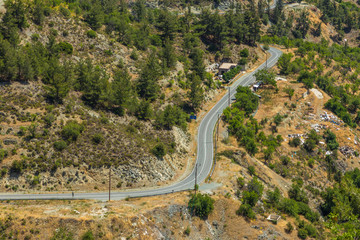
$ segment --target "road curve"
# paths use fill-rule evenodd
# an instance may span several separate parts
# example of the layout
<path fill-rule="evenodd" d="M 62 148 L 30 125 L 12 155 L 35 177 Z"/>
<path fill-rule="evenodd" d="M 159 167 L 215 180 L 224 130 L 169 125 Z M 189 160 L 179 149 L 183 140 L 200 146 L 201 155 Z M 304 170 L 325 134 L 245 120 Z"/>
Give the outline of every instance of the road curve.
<path fill-rule="evenodd" d="M 198 183 L 203 183 L 211 171 L 214 157 L 213 140 L 213 133 L 218 117 L 228 105 L 228 93 L 205 115 L 198 128 L 197 145 L 197 157 L 196 161 L 197 165 L 197 179 Z M 120 200 L 129 197 L 142 197 L 166 194 L 181 191 L 193 189 L 195 182 L 195 167 L 189 175 L 181 181 L 168 186 L 150 189 L 148 190 L 138 190 L 122 192 L 111 192 L 111 200 Z M 73 198 L 71 193 L 33 194 L 14 194 L 0 193 L 0 200 L 38 200 L 61 199 L 86 199 L 101 200 L 103 201 L 108 200 L 108 192 L 95 192 L 91 193 L 75 193 L 75 197 Z M 237 86 L 248 86 L 255 81 L 254 75 L 257 71 L 266 67 L 266 63 L 262 63 L 257 69 L 234 80 L 234 82 L 230 88 L 230 94 L 232 99 L 235 95 Z M 270 55 L 267 61 L 267 66 L 271 67 L 275 65 L 282 52 L 275 48 L 270 47 L 269 51 Z"/>

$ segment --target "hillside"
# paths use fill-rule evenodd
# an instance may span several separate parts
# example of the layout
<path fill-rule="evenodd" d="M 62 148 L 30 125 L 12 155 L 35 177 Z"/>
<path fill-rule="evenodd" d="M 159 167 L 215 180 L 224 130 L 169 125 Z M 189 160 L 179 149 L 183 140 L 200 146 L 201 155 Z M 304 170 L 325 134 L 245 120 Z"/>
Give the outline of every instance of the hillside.
<path fill-rule="evenodd" d="M 217 142 L 215 171 L 200 187 L 197 195 L 192 191 L 145 198 L 106 202 L 82 200 L 36 201 L 3 201 L 0 217 L 0 239 L 290 239 L 356 239 L 359 235 L 360 168 L 359 151 L 360 98 L 358 74 L 360 70 L 359 47 L 360 9 L 357 2 L 323 0 L 300 2 L 284 2 L 280 0 L 270 9 L 271 3 L 266 1 L 194 1 L 56 0 L 16 1 L 8 0 L 0 3 L 0 192 L 9 194 L 34 193 L 58 193 L 103 192 L 108 190 L 110 169 L 112 191 L 139 190 L 165 186 L 187 176 L 195 166 L 198 128 L 205 115 L 226 92 L 234 77 L 250 73 L 268 58 L 263 51 L 271 46 L 282 50 L 283 54 L 274 68 L 258 71 L 254 76 L 261 84 L 255 95 L 251 87 L 239 87 L 231 106 L 224 110 L 214 137 Z M 245 72 L 239 66 L 219 77 L 218 65 L 225 62 L 245 66 Z M 278 222 L 266 220 L 270 214 L 281 216 Z"/>

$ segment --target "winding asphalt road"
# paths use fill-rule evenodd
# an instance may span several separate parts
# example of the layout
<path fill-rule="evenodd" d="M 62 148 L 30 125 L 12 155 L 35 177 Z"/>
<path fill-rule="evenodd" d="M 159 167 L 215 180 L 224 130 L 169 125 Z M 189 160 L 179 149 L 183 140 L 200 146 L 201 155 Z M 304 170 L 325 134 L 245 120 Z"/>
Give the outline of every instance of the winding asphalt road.
<path fill-rule="evenodd" d="M 214 157 L 213 140 L 213 132 L 219 116 L 228 105 L 228 94 L 226 94 L 205 116 L 202 120 L 198 129 L 197 144 L 197 157 L 196 161 L 197 165 L 197 170 L 193 169 L 190 175 L 172 185 L 147 190 L 143 190 L 120 192 L 111 192 L 111 200 L 119 200 L 128 197 L 141 197 L 166 194 L 181 191 L 193 189 L 195 184 L 195 172 L 197 172 L 197 182 L 202 184 L 211 171 Z M 73 199 L 72 194 L 70 193 L 34 194 L 12 194 L 0 193 L 0 200 L 23 200 L 68 199 Z M 246 74 L 234 80 L 234 82 L 230 88 L 231 99 L 235 97 L 237 86 L 248 86 L 255 82 L 255 78 L 254 75 L 257 71 L 266 67 L 266 63 L 262 63 L 255 71 Z M 81 199 L 108 200 L 108 192 L 96 192 L 92 193 L 75 193 L 75 199 Z M 270 47 L 269 51 L 270 55 L 267 61 L 267 65 L 269 68 L 275 65 L 282 52 L 275 48 Z"/>

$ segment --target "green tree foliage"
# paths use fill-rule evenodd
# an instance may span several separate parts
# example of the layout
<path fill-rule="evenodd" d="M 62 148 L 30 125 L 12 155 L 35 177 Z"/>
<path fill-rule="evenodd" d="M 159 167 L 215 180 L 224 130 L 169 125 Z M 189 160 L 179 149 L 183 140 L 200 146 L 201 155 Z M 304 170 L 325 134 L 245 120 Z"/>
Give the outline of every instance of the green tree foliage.
<path fill-rule="evenodd" d="M 320 138 L 320 137 L 316 132 L 316 131 L 312 129 L 308 134 L 308 138 L 306 139 L 304 144 L 303 145 L 304 149 L 309 152 L 311 152 L 315 149 L 319 142 Z"/>
<path fill-rule="evenodd" d="M 162 37 L 164 40 L 168 39 L 172 41 L 173 39 L 174 41 L 176 30 L 177 32 L 177 20 L 175 15 L 170 12 L 166 9 L 164 10 L 160 10 L 160 12 L 157 21 L 157 26 L 159 30 L 163 33 L 162 36 Z"/>
<path fill-rule="evenodd" d="M 145 99 L 150 101 L 154 101 L 157 97 L 159 93 L 160 89 L 160 87 L 158 83 L 160 76 L 160 68 L 158 60 L 154 55 L 155 54 L 151 54 L 141 69 L 140 75 L 138 79 L 138 90 L 139 96 Z"/>
<path fill-rule="evenodd" d="M 102 101 L 106 99 L 106 95 L 108 94 L 108 81 L 102 69 L 97 66 L 95 68 L 89 58 L 85 61 L 82 61 L 78 64 L 77 69 L 77 78 L 75 84 L 75 89 L 83 92 L 82 98 L 84 102 L 91 106 L 96 106 L 102 103 Z"/>
<path fill-rule="evenodd" d="M 289 53 L 287 54 L 282 54 L 277 63 L 280 70 L 280 74 L 288 75 L 290 73 L 291 69 L 291 60 L 293 56 L 293 54 Z"/>
<path fill-rule="evenodd" d="M 259 181 L 257 177 L 253 177 L 253 179 L 248 183 L 248 187 L 247 188 L 249 192 L 255 192 L 259 197 L 260 199 L 262 196 L 264 187 L 260 181 Z"/>
<path fill-rule="evenodd" d="M 282 19 L 283 17 L 283 13 L 284 5 L 282 0 L 280 0 L 276 2 L 275 8 L 273 13 L 271 17 L 271 19 L 275 24 L 279 22 L 278 21 Z"/>
<path fill-rule="evenodd" d="M 163 111 L 161 111 L 157 114 L 156 121 L 156 125 L 161 128 L 170 129 L 174 126 L 177 126 L 183 129 L 186 129 L 187 125 L 187 115 L 177 106 L 167 105 Z"/>
<path fill-rule="evenodd" d="M 275 191 L 270 191 L 270 189 L 267 193 L 267 198 L 268 202 L 275 206 L 277 206 L 279 203 L 281 196 L 280 190 L 277 187 L 273 190 Z"/>
<path fill-rule="evenodd" d="M 146 17 L 146 13 L 145 0 L 136 0 L 133 8 L 133 12 L 136 20 L 139 22 L 145 19 Z"/>
<path fill-rule="evenodd" d="M 34 2 L 34 6 L 32 8 L 32 19 L 34 23 L 38 25 L 42 25 L 45 19 L 45 5 L 43 1 L 41 0 L 35 0 Z"/>
<path fill-rule="evenodd" d="M 138 119 L 143 120 L 150 120 L 153 116 L 153 110 L 150 102 L 145 100 L 144 100 L 142 101 L 141 101 L 136 110 L 135 114 Z"/>
<path fill-rule="evenodd" d="M 274 124 L 275 122 L 276 126 L 279 126 L 281 123 L 283 119 L 283 116 L 278 113 L 274 116 Z"/>
<path fill-rule="evenodd" d="M 110 86 L 110 97 L 111 101 L 114 105 L 113 108 L 115 112 L 121 115 L 123 114 L 125 108 L 126 108 L 131 105 L 134 100 L 134 96 L 135 92 L 131 82 L 131 77 L 127 69 L 121 69 L 116 72 Z"/>
<path fill-rule="evenodd" d="M 310 27 L 310 22 L 308 16 L 308 12 L 305 10 L 301 12 L 299 18 L 296 19 L 297 22 L 295 30 L 293 32 L 294 36 L 298 38 L 305 38 L 306 35 Z"/>
<path fill-rule="evenodd" d="M 241 71 L 242 67 L 243 66 L 235 66 L 237 67 L 233 68 L 229 71 L 225 73 L 224 72 L 223 79 L 227 82 L 229 82 L 231 80 Z"/>
<path fill-rule="evenodd" d="M 59 141 L 54 142 L 54 149 L 58 151 L 63 151 L 65 148 L 66 150 L 67 144 L 65 141 L 61 140 Z"/>
<path fill-rule="evenodd" d="M 28 27 L 27 17 L 26 17 L 28 10 L 29 6 L 27 2 L 23 0 L 19 0 L 13 1 L 15 0 L 10 0 L 5 2 L 6 13 L 5 14 L 2 19 L 3 23 L 3 27 L 4 25 L 9 30 L 14 26 L 15 26 L 21 30 Z"/>
<path fill-rule="evenodd" d="M 240 86 L 240 87 L 237 88 L 237 92 L 235 96 L 236 97 L 236 101 L 233 105 L 233 108 L 238 110 L 243 111 L 247 114 L 245 115 L 250 115 L 254 111 L 257 109 L 259 100 L 257 96 L 253 94 L 249 88 Z"/>
<path fill-rule="evenodd" d="M 275 73 L 267 69 L 261 69 L 255 73 L 255 76 L 257 81 L 261 81 L 265 84 L 267 85 L 271 85 L 275 87 L 277 86 L 275 79 Z"/>
<path fill-rule="evenodd" d="M 326 140 L 327 148 L 331 151 L 336 151 L 338 149 L 339 145 L 339 144 L 336 139 L 336 135 L 329 129 L 327 129 L 324 134 L 325 142 Z"/>
<path fill-rule="evenodd" d="M 151 151 L 155 156 L 161 159 L 162 158 L 166 155 L 166 149 L 164 144 L 162 143 L 160 143 L 156 145 L 155 146 Z"/>
<path fill-rule="evenodd" d="M 194 72 L 195 73 L 190 74 L 189 78 L 190 84 L 190 91 L 188 95 L 191 105 L 192 106 L 194 110 L 198 110 L 203 102 L 204 98 L 204 91 L 201 85 L 201 80 L 199 76 Z"/>
<path fill-rule="evenodd" d="M 294 94 L 295 90 L 294 89 L 290 87 L 286 87 L 284 90 L 285 93 L 288 94 L 290 100 L 291 100 Z"/>
<path fill-rule="evenodd" d="M 298 212 L 298 206 L 295 200 L 291 199 L 284 198 L 280 203 L 280 210 L 281 210 L 285 213 L 291 216 L 296 216 Z"/>
<path fill-rule="evenodd" d="M 203 54 L 204 54 L 202 50 L 198 48 L 194 48 L 191 53 L 190 56 L 190 57 L 192 60 L 192 65 L 191 70 L 196 73 L 196 75 L 200 77 L 201 81 L 205 79 L 205 66 L 203 60 Z"/>
<path fill-rule="evenodd" d="M 80 124 L 75 121 L 68 121 L 61 131 L 61 134 L 64 139 L 64 140 L 71 141 L 76 141 L 78 137 L 83 131 L 85 129 L 84 125 Z"/>
<path fill-rule="evenodd" d="M 163 69 L 164 69 L 166 73 L 167 68 L 168 69 L 172 69 L 175 67 L 177 60 L 177 58 L 174 47 L 168 37 L 165 41 L 165 43 L 161 54 L 162 58 Z"/>
<path fill-rule="evenodd" d="M 292 184 L 291 188 L 288 193 L 290 198 L 295 200 L 299 202 L 302 202 L 307 204 L 309 200 L 306 195 L 306 193 L 300 188 L 302 187 L 297 184 Z"/>
<path fill-rule="evenodd" d="M 95 240 L 95 238 L 91 230 L 90 230 L 86 232 L 82 235 L 81 240 Z"/>
<path fill-rule="evenodd" d="M 260 199 L 259 195 L 255 192 L 254 191 L 248 192 L 250 191 L 243 191 L 242 196 L 242 200 L 243 204 L 247 204 L 251 206 L 252 207 L 254 207 L 259 199 Z"/>
<path fill-rule="evenodd" d="M 338 116 L 347 124 L 350 126 L 353 126 L 353 124 L 351 116 L 348 112 L 346 108 L 344 107 L 342 102 L 341 101 L 338 97 L 336 97 L 329 100 L 325 103 L 325 107 L 333 112 Z"/>
<path fill-rule="evenodd" d="M 47 84 L 44 88 L 47 92 L 47 95 L 50 100 L 57 103 L 62 103 L 63 100 L 67 95 L 70 90 L 70 87 L 73 82 L 73 70 L 70 63 L 66 61 L 62 66 L 58 59 L 52 58 L 49 63 L 49 67 L 46 75 L 42 81 Z"/>
<path fill-rule="evenodd" d="M 190 212 L 201 218 L 206 219 L 207 219 L 208 215 L 213 211 L 214 207 L 214 201 L 209 195 L 205 194 L 198 193 L 191 196 L 191 199 L 189 200 L 188 207 Z"/>
<path fill-rule="evenodd" d="M 58 43 L 57 47 L 59 51 L 70 55 L 73 53 L 73 47 L 70 43 L 66 42 L 61 42 L 59 43 Z"/>
<path fill-rule="evenodd" d="M 307 71 L 302 71 L 299 76 L 297 80 L 300 82 L 302 82 L 307 90 L 309 91 L 310 89 L 314 87 L 314 81 L 316 77 L 315 71 L 311 73 Z"/>
<path fill-rule="evenodd" d="M 94 31 L 100 28 L 104 22 L 104 12 L 103 12 L 100 4 L 96 3 L 94 4 L 93 4 L 90 11 L 84 15 L 84 19 Z"/>
<path fill-rule="evenodd" d="M 250 205 L 246 204 L 242 204 L 236 212 L 237 215 L 240 215 L 245 217 L 249 219 L 255 219 L 256 217 L 256 216 Z"/>

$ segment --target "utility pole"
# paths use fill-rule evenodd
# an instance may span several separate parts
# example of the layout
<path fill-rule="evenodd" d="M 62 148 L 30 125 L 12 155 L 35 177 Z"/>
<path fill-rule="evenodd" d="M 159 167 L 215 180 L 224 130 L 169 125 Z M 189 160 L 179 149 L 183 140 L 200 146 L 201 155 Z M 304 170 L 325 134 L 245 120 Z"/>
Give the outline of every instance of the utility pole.
<path fill-rule="evenodd" d="M 218 113 L 218 122 L 217 126 L 216 139 L 216 143 L 218 141 L 219 129 L 220 119 L 220 115 L 222 114 Z"/>
<path fill-rule="evenodd" d="M 267 52 L 265 50 L 266 58 L 266 70 L 268 68 L 267 63 L 268 57 L 267 56 Z"/>
<path fill-rule="evenodd" d="M 230 97 L 231 87 L 228 87 L 228 105 L 230 108 Z"/>
<path fill-rule="evenodd" d="M 197 186 L 197 164 L 196 162 L 195 169 L 195 194 L 196 196 Z"/>
<path fill-rule="evenodd" d="M 111 193 L 111 164 L 109 167 L 109 203 L 111 199 L 111 197 L 110 199 Z"/>

